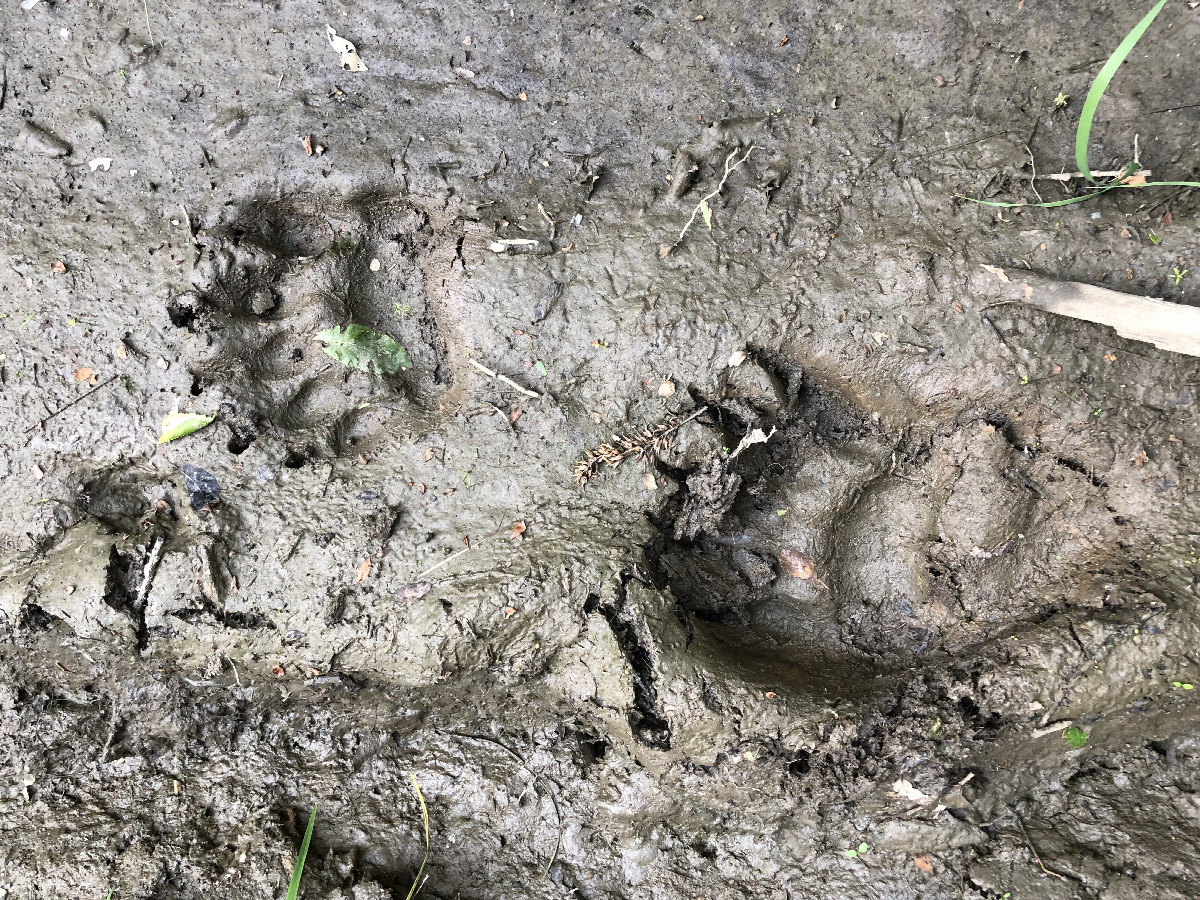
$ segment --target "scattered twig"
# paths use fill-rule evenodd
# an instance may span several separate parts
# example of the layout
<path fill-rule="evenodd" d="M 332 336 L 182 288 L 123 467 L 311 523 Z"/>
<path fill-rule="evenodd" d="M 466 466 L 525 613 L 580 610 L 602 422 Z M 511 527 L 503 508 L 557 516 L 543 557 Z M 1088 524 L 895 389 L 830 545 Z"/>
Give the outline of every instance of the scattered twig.
<path fill-rule="evenodd" d="M 117 379 L 120 375 L 114 375 L 109 378 L 68 403 L 53 411 L 33 425 L 26 429 L 26 433 L 31 432 L 43 426 L 46 422 L 107 386 Z"/>
<path fill-rule="evenodd" d="M 413 578 L 413 582 L 417 582 L 422 580 L 426 576 L 452 561 L 478 547 L 484 541 L 480 541 L 474 546 L 467 547 L 455 553 L 427 569 Z"/>
<path fill-rule="evenodd" d="M 1026 828 L 1019 814 L 1009 805 L 1009 810 L 1012 814 L 1018 825 L 1025 839 L 1027 844 L 1039 866 L 1044 873 L 1065 880 L 1066 876 L 1051 870 L 1046 867 L 1033 844 Z"/>
<path fill-rule="evenodd" d="M 528 397 L 535 399 L 540 399 L 541 395 L 531 390 L 525 388 L 506 376 L 490 369 L 471 358 L 470 362 L 473 366 L 485 374 L 508 385 L 520 393 Z"/>
<path fill-rule="evenodd" d="M 1153 174 L 1151 169 L 1139 169 L 1135 171 L 1118 170 L 1094 171 L 1090 174 L 1095 178 L 1116 178 L 1120 177 L 1124 179 L 1140 176 L 1147 177 Z M 1087 177 L 1081 172 L 1063 173 L 1040 175 L 1033 175 L 1038 179 L 1066 182 L 1076 179 L 1082 179 Z"/>
<path fill-rule="evenodd" d="M 500 741 L 490 737 L 454 731 L 442 732 L 455 737 L 486 743 L 498 747 L 519 763 L 534 778 L 535 784 L 540 783 L 545 793 L 550 799 L 555 812 L 558 825 L 556 843 L 553 851 L 543 871 L 543 878 L 547 877 L 556 859 L 561 848 L 562 838 L 562 816 L 555 793 L 550 789 L 548 779 L 533 771 L 527 762 L 520 755 Z"/>
<path fill-rule="evenodd" d="M 1033 155 L 1028 145 L 1025 145 L 1025 149 L 1030 158 L 1031 166 L 1030 186 L 1039 202 L 1044 202 L 1034 183 L 1037 179 L 1036 166 Z"/>
<path fill-rule="evenodd" d="M 708 201 L 719 195 L 730 175 L 746 161 L 754 150 L 758 149 L 753 143 L 736 163 L 732 161 L 738 153 L 738 149 L 733 150 L 726 158 L 722 177 L 716 188 L 700 200 L 693 210 L 689 219 L 683 228 L 677 240 L 667 251 L 668 253 L 681 243 L 698 215 L 702 212 Z"/>
<path fill-rule="evenodd" d="M 627 459 L 634 457 L 646 463 L 652 454 L 669 447 L 673 433 L 679 428 L 697 418 L 709 409 L 706 405 L 682 420 L 673 418 L 654 427 L 646 426 L 639 434 L 614 436 L 615 443 L 604 443 L 594 450 L 588 449 L 572 471 L 577 484 L 582 484 L 599 473 L 602 464 L 614 469 Z"/>
<path fill-rule="evenodd" d="M 146 598 L 151 586 L 153 578 L 164 550 L 165 544 L 163 537 L 158 537 L 155 541 L 145 563 L 142 580 L 136 599 L 136 609 L 140 611 L 144 609 Z"/>

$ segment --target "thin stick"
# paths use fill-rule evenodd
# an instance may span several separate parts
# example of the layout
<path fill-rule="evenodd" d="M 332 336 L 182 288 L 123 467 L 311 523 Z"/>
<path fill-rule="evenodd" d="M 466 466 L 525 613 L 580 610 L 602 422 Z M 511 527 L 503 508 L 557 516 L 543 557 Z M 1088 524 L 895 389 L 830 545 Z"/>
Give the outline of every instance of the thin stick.
<path fill-rule="evenodd" d="M 470 362 L 473 366 L 485 374 L 506 384 L 525 396 L 535 399 L 540 399 L 541 395 L 531 390 L 525 388 L 506 376 L 490 369 L 471 358 Z"/>
<path fill-rule="evenodd" d="M 724 165 L 724 172 L 720 182 L 714 190 L 708 194 L 695 206 L 689 219 L 681 231 L 679 237 L 673 246 L 678 246 L 682 241 L 704 205 L 711 199 L 719 195 L 730 175 L 747 160 L 753 151 L 759 148 L 752 144 L 743 157 L 731 166 L 731 162 L 738 152 L 735 148 L 727 157 Z"/>
<path fill-rule="evenodd" d="M 1033 155 L 1028 145 L 1025 145 L 1025 149 L 1030 158 L 1031 164 L 1031 169 L 1030 186 L 1037 197 L 1039 203 L 1044 202 L 1034 183 L 1037 179 L 1036 166 Z"/>
<path fill-rule="evenodd" d="M 148 9 L 148 0 L 143 0 L 143 4 L 149 37 L 151 44 L 154 42 L 153 38 Z"/>
<path fill-rule="evenodd" d="M 1140 169 L 1129 173 L 1124 170 L 1092 171 L 1092 176 L 1097 177 L 1117 177 L 1152 176 L 1152 169 Z M 1082 172 L 1064 173 L 1034 176 L 1039 179 L 1053 180 L 1067 182 L 1074 179 L 1086 177 Z"/>
<path fill-rule="evenodd" d="M 556 845 L 543 871 L 543 878 L 547 877 L 561 849 L 562 837 L 562 816 L 555 793 L 549 788 L 547 779 L 532 769 L 523 757 L 500 741 L 487 736 L 455 731 L 448 731 L 443 733 L 466 739 L 478 741 L 494 745 L 502 750 L 522 765 L 528 773 L 532 775 L 536 784 L 540 782 L 546 794 L 550 799 L 555 812 L 558 826 Z"/>
<path fill-rule="evenodd" d="M 1049 869 L 1045 866 L 1031 840 L 1024 824 L 1019 814 L 1011 807 L 1009 807 L 1025 839 L 1039 866 L 1044 873 L 1065 880 L 1065 876 Z"/>
<path fill-rule="evenodd" d="M 108 379 L 75 399 L 54 411 L 33 425 L 26 429 L 26 433 L 31 432 L 38 428 L 43 426 L 46 422 L 107 386 L 117 379 L 120 375 L 113 375 Z"/>
<path fill-rule="evenodd" d="M 469 552 L 474 549 L 483 542 L 481 541 L 473 547 L 468 547 L 455 553 L 421 573 L 414 577 L 413 581 L 416 582 L 462 555 Z"/>

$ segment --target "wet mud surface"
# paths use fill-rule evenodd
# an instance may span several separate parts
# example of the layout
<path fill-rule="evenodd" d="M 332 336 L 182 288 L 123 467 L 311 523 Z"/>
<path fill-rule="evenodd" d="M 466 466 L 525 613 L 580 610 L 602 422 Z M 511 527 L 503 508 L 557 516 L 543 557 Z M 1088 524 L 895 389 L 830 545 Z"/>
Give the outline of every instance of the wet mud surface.
<path fill-rule="evenodd" d="M 1046 173 L 1069 170 L 1079 103 L 1097 69 L 1142 11 L 1077 4 L 722 3 L 99 5 L 72 0 L 5 10 L 0 101 L 4 271 L 0 273 L 0 551 L 0 898 L 282 898 L 311 807 L 319 810 L 301 896 L 369 900 L 406 897 L 425 855 L 415 776 L 429 807 L 431 846 L 420 893 L 437 898 L 1192 898 L 1200 892 L 1197 527 L 1197 362 L 1004 301 L 980 266 L 1000 265 L 1195 305 L 1198 243 L 1196 198 L 1186 190 L 1130 191 L 1059 209 L 1000 212 L 955 197 L 1064 197 Z M 1199 86 L 1187 54 L 1200 36 L 1200 12 L 1172 3 L 1111 86 L 1093 132 L 1092 166 L 1120 165 L 1134 152 L 1159 178 L 1196 178 Z M 317 333 L 352 322 L 391 335 L 414 363 L 394 376 L 346 368 L 322 352 Z M 175 411 L 217 416 L 212 426 L 158 446 L 160 418 Z M 369 71 L 341 71 L 325 26 L 354 42 Z"/>

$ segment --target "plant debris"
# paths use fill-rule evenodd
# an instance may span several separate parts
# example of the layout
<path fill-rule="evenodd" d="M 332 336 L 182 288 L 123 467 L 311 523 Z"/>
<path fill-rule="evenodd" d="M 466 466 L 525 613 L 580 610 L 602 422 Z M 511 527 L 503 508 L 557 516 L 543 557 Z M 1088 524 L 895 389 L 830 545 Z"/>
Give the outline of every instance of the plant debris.
<path fill-rule="evenodd" d="M 369 371 L 372 365 L 380 375 L 392 375 L 411 368 L 412 363 L 405 349 L 388 335 L 373 330 L 364 326 L 351 324 L 342 329 L 336 326 L 319 333 L 315 338 L 323 344 L 323 351 L 348 367 Z"/>
<path fill-rule="evenodd" d="M 215 415 L 209 416 L 187 413 L 171 413 L 163 416 L 160 436 L 158 443 L 163 444 L 189 435 L 211 424 L 215 419 Z"/>
<path fill-rule="evenodd" d="M 576 483 L 581 485 L 599 473 L 602 464 L 614 468 L 633 456 L 645 464 L 653 455 L 669 447 L 674 433 L 679 428 L 706 412 L 709 408 L 705 405 L 684 419 L 672 418 L 653 427 L 647 426 L 639 434 L 615 436 L 614 443 L 603 443 L 598 448 L 586 450 L 584 456 L 572 470 Z"/>
<path fill-rule="evenodd" d="M 339 36 L 331 26 L 327 26 L 327 31 L 331 46 L 340 56 L 340 67 L 348 71 L 355 72 L 363 72 L 368 71 L 357 51 L 355 45 L 346 39 Z"/>

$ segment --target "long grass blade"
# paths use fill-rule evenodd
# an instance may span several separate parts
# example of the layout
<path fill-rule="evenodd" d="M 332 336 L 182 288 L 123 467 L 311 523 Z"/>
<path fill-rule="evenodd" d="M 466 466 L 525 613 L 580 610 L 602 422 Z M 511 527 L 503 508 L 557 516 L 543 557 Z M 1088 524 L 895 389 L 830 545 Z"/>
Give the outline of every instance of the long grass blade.
<path fill-rule="evenodd" d="M 1088 145 L 1093 119 L 1102 97 L 1117 70 L 1126 58 L 1165 5 L 1168 0 L 1160 0 L 1148 14 L 1129 32 L 1103 66 L 1093 82 L 1084 102 L 1079 123 L 1077 128 L 1075 145 L 1077 168 L 1089 181 L 1096 182 L 1087 163 Z"/>
<path fill-rule="evenodd" d="M 423 816 L 425 845 L 425 853 L 420 867 L 408 894 L 405 900 L 412 900 L 419 886 L 422 873 L 427 862 L 430 850 L 429 819 L 426 805 L 418 782 L 411 770 L 409 774 L 417 795 Z"/>
<path fill-rule="evenodd" d="M 304 866 L 314 827 L 317 808 L 315 804 L 310 814 L 305 832 L 286 895 L 286 900 L 297 900 Z"/>

